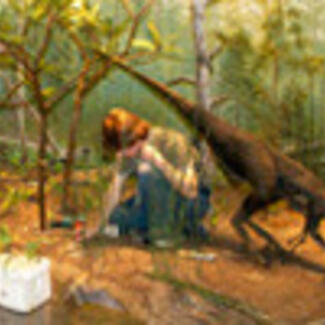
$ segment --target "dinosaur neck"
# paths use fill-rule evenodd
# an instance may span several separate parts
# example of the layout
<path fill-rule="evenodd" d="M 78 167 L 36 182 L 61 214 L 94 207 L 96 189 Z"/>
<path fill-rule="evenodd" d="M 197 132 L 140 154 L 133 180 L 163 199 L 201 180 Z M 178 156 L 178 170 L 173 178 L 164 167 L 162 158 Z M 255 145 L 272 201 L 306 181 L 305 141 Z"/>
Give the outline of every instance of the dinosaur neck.
<path fill-rule="evenodd" d="M 199 131 L 214 148 L 217 144 L 219 150 L 224 146 L 229 145 L 229 140 L 238 133 L 238 129 L 226 123 L 211 113 L 199 107 L 192 102 L 188 100 L 175 91 L 169 88 L 162 83 L 147 76 L 137 71 L 131 67 L 125 64 L 121 61 L 115 61 L 114 63 L 119 66 L 122 70 L 131 75 L 150 89 L 156 94 L 176 108 L 177 110 L 192 128 L 194 126 L 197 131 Z"/>

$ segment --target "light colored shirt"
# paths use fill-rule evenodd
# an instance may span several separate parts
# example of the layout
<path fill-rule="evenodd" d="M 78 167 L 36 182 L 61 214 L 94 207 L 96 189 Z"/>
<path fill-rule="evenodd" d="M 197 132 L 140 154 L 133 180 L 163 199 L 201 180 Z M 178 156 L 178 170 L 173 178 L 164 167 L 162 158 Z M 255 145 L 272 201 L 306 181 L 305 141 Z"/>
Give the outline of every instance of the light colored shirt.
<path fill-rule="evenodd" d="M 158 127 L 152 127 L 148 137 L 145 142 L 143 150 L 145 150 L 151 158 L 146 161 L 139 162 L 139 159 L 123 159 L 115 164 L 113 174 L 113 178 L 108 190 L 104 195 L 103 199 L 104 205 L 104 209 L 103 213 L 106 220 L 119 203 L 125 182 L 132 174 L 136 172 L 140 173 L 151 172 L 151 164 L 158 168 L 175 189 L 180 192 L 183 196 L 190 198 L 196 198 L 198 189 L 198 175 L 195 169 L 196 162 L 200 159 L 198 151 L 191 145 L 189 140 L 182 134 L 174 130 Z"/>

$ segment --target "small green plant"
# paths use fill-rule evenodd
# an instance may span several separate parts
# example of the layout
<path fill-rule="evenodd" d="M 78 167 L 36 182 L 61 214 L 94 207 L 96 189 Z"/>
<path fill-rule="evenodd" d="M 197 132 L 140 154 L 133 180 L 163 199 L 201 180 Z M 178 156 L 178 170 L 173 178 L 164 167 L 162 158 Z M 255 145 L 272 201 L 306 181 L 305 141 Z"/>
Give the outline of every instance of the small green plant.
<path fill-rule="evenodd" d="M 6 250 L 11 247 L 12 242 L 12 238 L 9 231 L 8 227 L 5 225 L 1 226 L 0 227 L 0 250 Z"/>
<path fill-rule="evenodd" d="M 38 257 L 39 250 L 40 246 L 40 242 L 38 241 L 34 241 L 32 242 L 28 242 L 25 247 L 25 253 L 28 259 L 33 259 L 37 257 Z"/>
<path fill-rule="evenodd" d="M 11 165 L 16 168 L 19 168 L 21 165 L 21 161 L 22 155 L 20 151 L 16 149 L 12 149 L 8 154 L 7 158 L 10 165 Z"/>
<path fill-rule="evenodd" d="M 11 208 L 16 201 L 17 199 L 17 192 L 15 188 L 9 187 L 7 194 L 5 196 L 2 201 L 0 205 L 0 215 L 5 215 Z"/>

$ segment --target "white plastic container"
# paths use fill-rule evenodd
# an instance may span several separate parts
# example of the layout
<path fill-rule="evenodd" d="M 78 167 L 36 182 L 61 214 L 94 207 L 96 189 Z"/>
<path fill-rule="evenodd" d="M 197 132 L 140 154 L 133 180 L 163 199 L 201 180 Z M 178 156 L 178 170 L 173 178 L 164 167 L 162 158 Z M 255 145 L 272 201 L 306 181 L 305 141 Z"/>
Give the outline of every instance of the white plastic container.
<path fill-rule="evenodd" d="M 17 256 L 13 256 L 9 254 L 0 254 L 0 306 L 4 307 L 13 311 L 21 313 L 28 313 L 30 312 L 44 303 L 50 298 L 51 294 L 50 267 L 50 261 L 46 258 L 38 258 L 28 259 L 25 255 Z"/>

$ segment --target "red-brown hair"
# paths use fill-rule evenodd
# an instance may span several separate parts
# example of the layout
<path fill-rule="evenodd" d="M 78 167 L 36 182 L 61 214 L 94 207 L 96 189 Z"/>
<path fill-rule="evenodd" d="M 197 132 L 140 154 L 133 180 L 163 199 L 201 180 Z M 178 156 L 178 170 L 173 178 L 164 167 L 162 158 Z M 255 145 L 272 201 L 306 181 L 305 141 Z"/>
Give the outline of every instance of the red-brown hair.
<path fill-rule="evenodd" d="M 146 121 L 140 118 L 136 115 L 122 108 L 113 108 L 110 112 L 106 117 L 103 122 L 102 128 L 103 144 L 103 149 L 108 150 L 118 150 L 132 145 L 138 141 L 146 139 L 148 135 L 150 128 L 150 124 Z"/>

